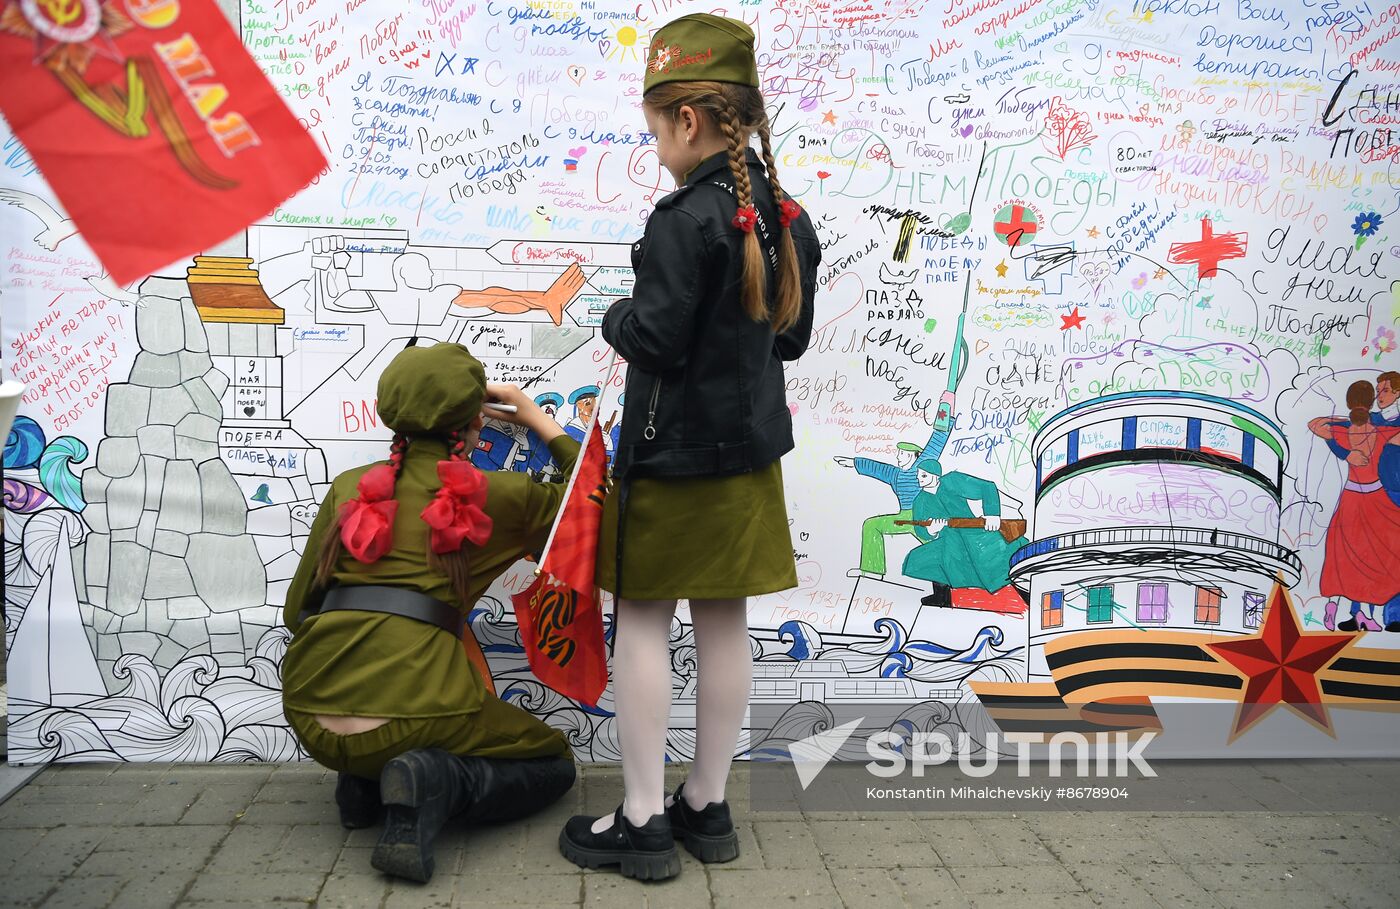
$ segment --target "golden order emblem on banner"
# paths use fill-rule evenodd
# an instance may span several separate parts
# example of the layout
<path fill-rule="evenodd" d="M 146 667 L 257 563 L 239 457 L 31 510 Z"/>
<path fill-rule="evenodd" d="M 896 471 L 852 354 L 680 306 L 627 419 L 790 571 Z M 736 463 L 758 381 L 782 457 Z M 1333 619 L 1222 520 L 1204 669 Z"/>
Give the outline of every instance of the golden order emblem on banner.
<path fill-rule="evenodd" d="M 76 43 L 86 41 L 97 35 L 102 19 L 102 10 L 97 0 L 21 0 L 20 9 L 27 21 L 42 35 L 54 41 L 64 43 Z"/>

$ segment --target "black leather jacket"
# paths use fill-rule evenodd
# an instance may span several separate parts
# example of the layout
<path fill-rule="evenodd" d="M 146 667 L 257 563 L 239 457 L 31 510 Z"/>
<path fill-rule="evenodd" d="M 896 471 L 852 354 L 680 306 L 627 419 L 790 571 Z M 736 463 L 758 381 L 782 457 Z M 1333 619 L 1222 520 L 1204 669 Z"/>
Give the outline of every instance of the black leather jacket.
<path fill-rule="evenodd" d="M 731 223 L 737 207 L 727 153 L 706 158 L 688 175 L 684 185 L 658 202 L 641 240 L 631 248 L 635 280 L 632 296 L 611 305 L 602 323 L 603 337 L 628 364 L 624 410 L 613 471 L 615 477 L 725 475 L 749 472 L 769 464 L 793 448 L 792 421 L 786 400 L 783 361 L 798 359 L 810 342 L 820 243 L 805 210 L 791 227 L 799 264 L 802 304 L 799 322 L 779 336 L 766 322 L 752 322 L 743 309 L 741 288 L 743 233 Z M 778 211 L 760 159 L 750 150 L 748 165 L 760 225 L 755 229 L 768 262 L 767 285 L 770 303 L 776 286 L 775 259 L 779 232 Z"/>

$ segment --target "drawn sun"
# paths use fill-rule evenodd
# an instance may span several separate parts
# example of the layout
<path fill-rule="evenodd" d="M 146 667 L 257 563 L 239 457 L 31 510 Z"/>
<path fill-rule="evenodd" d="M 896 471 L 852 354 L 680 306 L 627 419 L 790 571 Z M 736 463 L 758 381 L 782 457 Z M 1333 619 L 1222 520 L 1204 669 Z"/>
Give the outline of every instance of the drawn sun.
<path fill-rule="evenodd" d="M 637 61 L 641 59 L 642 49 L 648 46 L 647 35 L 639 31 L 635 25 L 621 25 L 609 38 L 610 47 L 606 55 L 606 60 Z"/>

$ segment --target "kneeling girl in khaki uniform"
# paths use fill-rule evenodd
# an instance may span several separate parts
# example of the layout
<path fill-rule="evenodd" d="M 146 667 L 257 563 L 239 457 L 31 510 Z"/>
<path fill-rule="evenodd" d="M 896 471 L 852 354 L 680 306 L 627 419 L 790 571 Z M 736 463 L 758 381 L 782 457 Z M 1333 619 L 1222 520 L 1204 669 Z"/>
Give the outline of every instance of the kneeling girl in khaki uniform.
<path fill-rule="evenodd" d="M 490 416 L 532 429 L 547 444 L 561 471 L 571 471 L 580 449 L 529 397 L 513 386 L 487 385 L 482 365 L 460 344 L 405 348 L 387 367 L 379 380 L 377 409 L 384 424 L 395 432 L 388 460 L 342 472 L 323 501 L 287 597 L 284 620 L 294 634 L 283 664 L 284 713 L 312 759 L 339 772 L 335 795 L 346 827 L 371 826 L 385 811 L 385 828 L 370 862 L 386 873 L 426 882 L 433 873 L 432 840 L 450 816 L 476 823 L 523 817 L 557 800 L 575 781 L 574 763 L 563 733 L 496 697 L 482 653 L 463 620 L 490 584 L 520 558 L 543 547 L 564 495 L 565 484 L 541 484 L 518 472 L 482 473 L 467 460 L 482 425 L 483 398 L 516 406 L 515 414 L 493 411 Z"/>

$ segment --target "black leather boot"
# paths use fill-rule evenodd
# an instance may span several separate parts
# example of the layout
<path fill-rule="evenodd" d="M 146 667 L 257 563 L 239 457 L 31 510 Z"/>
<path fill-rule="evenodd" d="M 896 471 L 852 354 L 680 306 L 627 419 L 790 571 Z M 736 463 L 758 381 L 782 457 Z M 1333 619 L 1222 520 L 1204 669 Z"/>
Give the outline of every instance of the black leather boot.
<path fill-rule="evenodd" d="M 370 827 L 379 822 L 383 812 L 383 806 L 380 796 L 379 781 L 356 776 L 342 772 L 337 775 L 335 798 L 340 814 L 341 824 L 348 829 L 357 829 Z"/>
<path fill-rule="evenodd" d="M 384 830 L 371 856 L 371 866 L 387 874 L 421 882 L 430 881 L 435 867 L 433 851 L 434 840 L 448 819 L 470 807 L 479 783 L 475 767 L 470 767 L 448 752 L 440 749 L 424 749 L 406 752 L 389 760 L 380 774 L 380 792 L 386 810 Z"/>
<path fill-rule="evenodd" d="M 569 756 L 520 759 L 460 757 L 456 760 L 470 766 L 478 781 L 471 803 L 463 812 L 463 819 L 472 823 L 496 823 L 527 817 L 552 804 L 569 791 L 577 778 L 574 760 Z"/>
<path fill-rule="evenodd" d="M 584 868 L 598 868 L 616 866 L 623 876 L 645 881 L 657 881 L 672 878 L 680 873 L 681 867 L 670 823 L 665 813 L 654 815 L 642 827 L 635 826 L 624 816 L 623 807 L 618 806 L 612 827 L 600 834 L 593 833 L 591 828 L 597 817 L 575 816 L 569 820 L 560 834 L 559 845 L 564 857 Z"/>
<path fill-rule="evenodd" d="M 703 863 L 715 863 L 732 861 L 739 856 L 738 838 L 732 820 L 727 801 L 707 804 L 701 811 L 694 810 L 683 798 L 683 783 L 673 794 L 673 803 L 667 810 L 674 837 L 681 842 L 690 853 Z"/>

